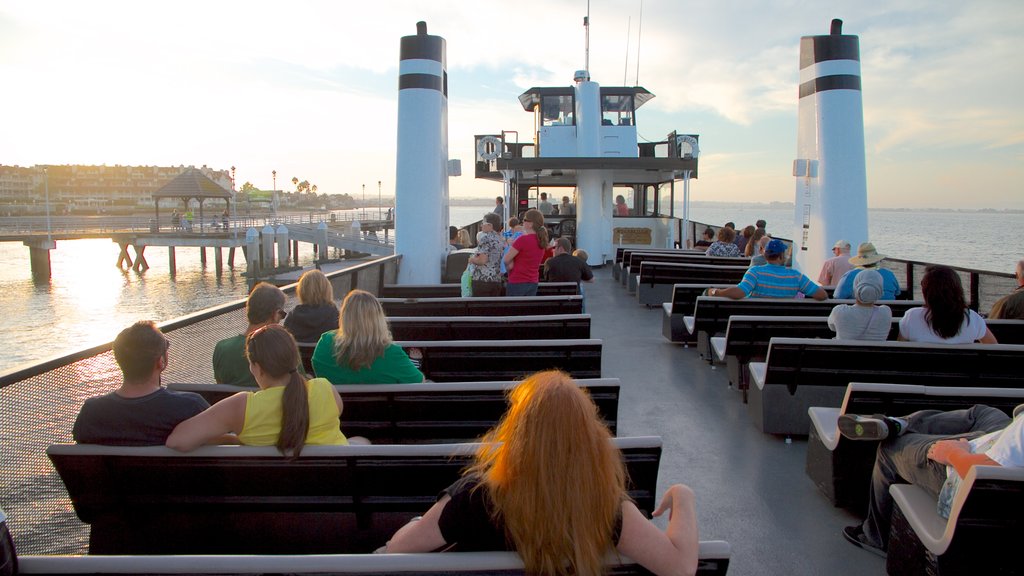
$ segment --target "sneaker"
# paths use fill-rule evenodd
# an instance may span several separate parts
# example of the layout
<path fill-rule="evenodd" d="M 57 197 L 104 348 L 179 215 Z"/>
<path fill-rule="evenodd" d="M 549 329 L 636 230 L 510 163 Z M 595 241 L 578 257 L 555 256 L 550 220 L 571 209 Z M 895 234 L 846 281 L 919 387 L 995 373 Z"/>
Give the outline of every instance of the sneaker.
<path fill-rule="evenodd" d="M 862 525 L 844 527 L 843 531 L 844 538 L 852 544 L 885 559 L 887 555 L 886 551 L 870 543 L 865 534 Z"/>
<path fill-rule="evenodd" d="M 839 417 L 838 424 L 840 433 L 845 437 L 854 440 L 883 440 L 890 436 L 898 435 L 900 428 L 899 423 L 893 419 L 882 415 L 869 416 L 844 414 Z"/>

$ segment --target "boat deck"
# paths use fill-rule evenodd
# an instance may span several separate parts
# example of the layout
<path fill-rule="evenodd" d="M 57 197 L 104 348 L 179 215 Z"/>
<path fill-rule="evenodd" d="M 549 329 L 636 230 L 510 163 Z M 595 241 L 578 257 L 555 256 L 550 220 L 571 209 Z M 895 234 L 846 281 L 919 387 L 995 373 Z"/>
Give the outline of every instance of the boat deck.
<path fill-rule="evenodd" d="M 738 391 L 729 387 L 724 365 L 714 369 L 698 355 L 696 348 L 670 343 L 661 334 L 661 309 L 642 306 L 612 278 L 610 268 L 595 270 L 596 282 L 585 286 L 587 312 L 592 315 L 592 337 L 604 339 L 602 375 L 622 379 L 618 435 L 661 435 L 664 445 L 659 481 L 661 491 L 677 481 L 688 485 L 696 492 L 700 538 L 706 540 L 727 540 L 732 548 L 729 574 L 790 575 L 885 574 L 885 561 L 844 541 L 841 528 L 860 521 L 853 513 L 832 506 L 804 473 L 806 438 L 793 438 L 789 444 L 785 438 L 761 433 L 753 425 Z"/>

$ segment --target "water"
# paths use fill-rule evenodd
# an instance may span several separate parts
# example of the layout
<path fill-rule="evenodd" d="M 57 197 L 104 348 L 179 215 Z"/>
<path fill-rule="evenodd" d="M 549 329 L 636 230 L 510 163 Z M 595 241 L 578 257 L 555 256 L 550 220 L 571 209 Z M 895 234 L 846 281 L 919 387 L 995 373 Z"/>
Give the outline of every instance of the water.
<path fill-rule="evenodd" d="M 0 320 L 0 372 L 109 341 L 126 325 L 141 319 L 166 320 L 246 296 L 244 261 L 238 253 L 234 269 L 225 265 L 222 275 L 216 275 L 211 249 L 206 267 L 201 264 L 198 249 L 177 249 L 177 276 L 170 277 L 167 248 L 149 248 L 145 254 L 151 268 L 145 272 L 123 271 L 115 266 L 120 248 L 108 239 L 61 241 L 51 254 L 52 276 L 50 282 L 38 286 L 31 277 L 28 248 L 19 243 L 0 242 L 0 309 L 5 311 Z M 896 257 L 943 263 L 978 269 L 1009 272 L 1020 257 L 1020 243 L 1015 234 L 1024 216 L 1017 214 L 877 211 L 870 211 L 870 234 L 880 252 Z M 793 221 L 791 208 L 730 207 L 713 204 L 693 204 L 692 220 L 720 224 L 732 219 L 741 227 L 762 217 L 768 221 L 768 230 L 789 237 L 787 223 Z M 491 206 L 455 206 L 450 211 L 451 224 L 461 226 L 478 221 Z M 310 265 L 313 257 L 311 246 L 301 244 L 300 264 Z"/>

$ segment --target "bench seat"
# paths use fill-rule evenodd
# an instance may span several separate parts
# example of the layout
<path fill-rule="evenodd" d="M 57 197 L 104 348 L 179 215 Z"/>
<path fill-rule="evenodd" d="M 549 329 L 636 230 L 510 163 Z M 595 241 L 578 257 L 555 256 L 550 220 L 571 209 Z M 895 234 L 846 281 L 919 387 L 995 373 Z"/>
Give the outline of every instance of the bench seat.
<path fill-rule="evenodd" d="M 407 350 L 417 347 L 422 353 L 421 370 L 429 381 L 440 382 L 518 380 L 525 376 L 541 370 L 558 369 L 563 370 L 575 378 L 600 378 L 602 341 L 598 339 L 564 339 L 542 340 L 525 340 L 486 341 L 466 340 L 440 341 L 395 341 L 397 345 Z"/>
<path fill-rule="evenodd" d="M 462 297 L 461 283 L 447 284 L 412 285 L 402 284 L 385 284 L 378 296 L 382 298 L 426 298 L 449 297 Z M 577 284 L 573 282 L 539 282 L 537 296 L 574 295 L 579 293 Z"/>
<path fill-rule="evenodd" d="M 936 499 L 918 486 L 903 484 L 889 486 L 894 504 L 886 567 L 888 574 L 896 576 L 922 574 L 963 575 L 984 574 L 1019 574 L 1021 570 L 1020 544 L 1024 539 L 1024 524 L 1019 516 L 1024 507 L 1024 469 L 993 466 L 974 466 L 963 480 L 954 498 L 948 520 L 938 515 Z"/>
<path fill-rule="evenodd" d="M 694 341 L 695 337 L 687 328 L 684 322 L 686 316 L 692 314 L 697 297 L 703 295 L 707 288 L 727 288 L 729 284 L 686 284 L 678 283 L 673 285 L 671 301 L 663 303 L 663 336 L 671 342 L 689 343 Z"/>
<path fill-rule="evenodd" d="M 581 295 L 570 296 L 487 297 L 453 298 L 426 298 L 414 299 L 392 298 L 378 298 L 387 316 L 494 316 L 560 314 L 583 314 L 583 299 Z"/>

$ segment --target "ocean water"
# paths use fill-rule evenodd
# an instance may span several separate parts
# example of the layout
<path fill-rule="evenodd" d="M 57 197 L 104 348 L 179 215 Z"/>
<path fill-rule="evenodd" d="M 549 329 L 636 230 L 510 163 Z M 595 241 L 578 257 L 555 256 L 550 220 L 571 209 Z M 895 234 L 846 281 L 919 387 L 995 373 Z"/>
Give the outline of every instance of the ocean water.
<path fill-rule="evenodd" d="M 119 247 L 108 239 L 61 241 L 51 253 L 52 279 L 39 285 L 31 277 L 28 248 L 16 242 L 0 242 L 0 309 L 0 372 L 109 341 L 124 327 L 141 318 L 162 321 L 246 296 L 244 261 L 239 254 L 234 269 L 225 264 L 221 275 L 216 274 L 211 249 L 206 266 L 201 264 L 198 249 L 177 249 L 177 275 L 170 276 L 167 249 L 149 248 L 145 254 L 151 269 L 141 272 L 116 268 Z M 1019 214 L 880 211 L 870 211 L 870 234 L 879 251 L 892 256 L 1009 273 L 1024 251 L 1016 233 L 1024 217 Z M 695 204 L 692 208 L 691 220 L 720 224 L 732 219 L 741 227 L 760 218 L 767 219 L 769 232 L 788 237 L 786 223 L 792 221 L 792 210 Z M 490 206 L 455 206 L 450 211 L 451 224 L 461 226 L 478 221 Z M 300 264 L 310 264 L 313 256 L 311 248 L 301 244 Z"/>

